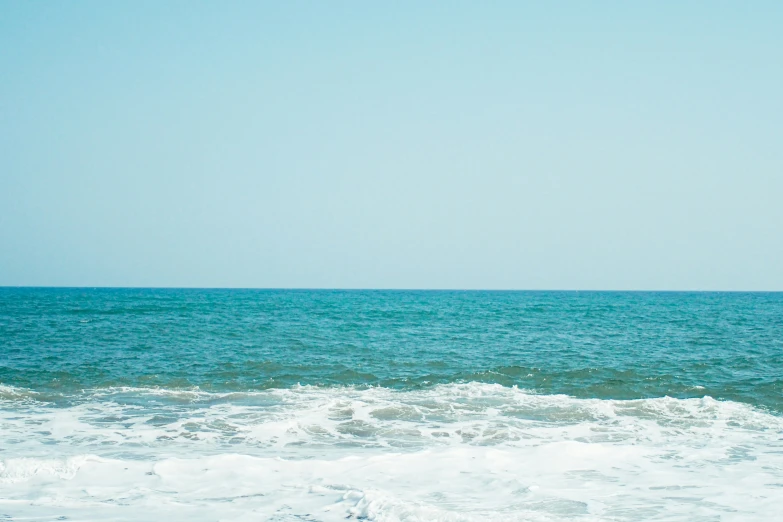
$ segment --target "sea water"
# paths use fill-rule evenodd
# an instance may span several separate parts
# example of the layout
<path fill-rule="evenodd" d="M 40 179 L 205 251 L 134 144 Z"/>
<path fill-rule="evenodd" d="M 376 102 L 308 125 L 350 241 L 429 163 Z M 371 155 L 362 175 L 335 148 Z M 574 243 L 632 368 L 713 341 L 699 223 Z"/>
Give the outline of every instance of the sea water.
<path fill-rule="evenodd" d="M 0 289 L 0 519 L 20 520 L 501 521 L 777 520 L 783 511 L 783 293 L 641 293 L 70 289 Z"/>

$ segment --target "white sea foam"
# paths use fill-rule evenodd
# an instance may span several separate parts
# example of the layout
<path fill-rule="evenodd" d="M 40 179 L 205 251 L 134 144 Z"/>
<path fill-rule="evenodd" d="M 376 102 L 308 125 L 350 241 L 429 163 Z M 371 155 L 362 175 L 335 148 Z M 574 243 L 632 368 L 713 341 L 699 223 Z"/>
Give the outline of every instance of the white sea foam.
<path fill-rule="evenodd" d="M 581 399 L 558 395 L 540 395 L 496 385 L 470 383 L 445 385 L 414 391 L 396 391 L 383 388 L 323 388 L 306 386 L 249 393 L 224 394 L 123 388 L 88 391 L 67 407 L 39 401 L 23 391 L 4 387 L 0 396 L 0 515 L 44 521 L 62 516 L 94 520 L 343 520 L 347 517 L 378 521 L 567 520 L 771 520 L 783 509 L 783 419 L 744 404 L 712 400 L 660 398 L 628 401 Z"/>

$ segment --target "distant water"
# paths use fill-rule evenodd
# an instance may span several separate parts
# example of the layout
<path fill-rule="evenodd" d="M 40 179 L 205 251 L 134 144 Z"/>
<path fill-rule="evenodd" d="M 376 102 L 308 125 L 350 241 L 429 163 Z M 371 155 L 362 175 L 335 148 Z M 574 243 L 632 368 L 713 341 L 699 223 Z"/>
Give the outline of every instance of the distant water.
<path fill-rule="evenodd" d="M 695 293 L 500 292 L 0 289 L 0 520 L 71 520 L 470 521 L 774 520 L 783 512 L 783 293 Z"/>

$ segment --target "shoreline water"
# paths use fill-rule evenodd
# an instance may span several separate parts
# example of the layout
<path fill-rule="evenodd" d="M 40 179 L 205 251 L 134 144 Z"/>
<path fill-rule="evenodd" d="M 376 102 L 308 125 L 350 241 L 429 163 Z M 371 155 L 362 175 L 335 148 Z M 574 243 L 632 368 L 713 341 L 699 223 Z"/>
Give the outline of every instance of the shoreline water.
<path fill-rule="evenodd" d="M 37 402 L 27 391 L 5 388 L 0 409 L 5 451 L 0 459 L 0 477 L 5 493 L 0 506 L 10 517 L 143 520 L 154 514 L 174 520 L 340 520 L 350 517 L 379 520 L 634 520 L 659 517 L 682 521 L 718 516 L 724 521 L 774 518 L 783 481 L 783 419 L 742 404 L 709 399 L 643 399 L 620 401 L 533 394 L 520 389 L 468 382 L 415 391 L 304 386 L 243 394 L 139 389 L 95 390 L 88 399 L 66 407 Z"/>
<path fill-rule="evenodd" d="M 161 291 L 0 290 L 0 515 L 19 520 L 211 520 L 330 521 L 351 518 L 377 521 L 602 520 L 767 520 L 778 516 L 783 479 L 783 295 L 493 293 Z"/>

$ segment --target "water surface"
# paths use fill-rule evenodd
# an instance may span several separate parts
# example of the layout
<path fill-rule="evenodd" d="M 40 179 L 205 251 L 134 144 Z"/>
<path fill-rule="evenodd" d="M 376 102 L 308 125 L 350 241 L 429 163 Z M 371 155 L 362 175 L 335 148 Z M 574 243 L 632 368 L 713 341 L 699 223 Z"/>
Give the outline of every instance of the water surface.
<path fill-rule="evenodd" d="M 77 519 L 268 520 L 341 520 L 352 517 L 374 520 L 767 520 L 783 507 L 783 293 L 448 292 L 382 291 L 81 289 L 28 289 L 0 288 L 0 434 L 0 515 L 27 520 Z"/>

